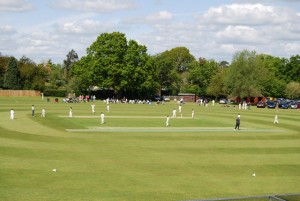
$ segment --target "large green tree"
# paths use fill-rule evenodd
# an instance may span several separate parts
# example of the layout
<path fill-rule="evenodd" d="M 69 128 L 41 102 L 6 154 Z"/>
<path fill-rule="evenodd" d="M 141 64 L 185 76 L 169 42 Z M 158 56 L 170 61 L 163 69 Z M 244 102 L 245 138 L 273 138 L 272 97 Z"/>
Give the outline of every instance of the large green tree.
<path fill-rule="evenodd" d="M 46 69 L 44 68 L 44 64 L 37 65 L 30 59 L 24 56 L 19 60 L 18 65 L 20 70 L 20 74 L 22 89 L 31 90 L 39 90 L 43 91 L 44 88 L 47 75 Z"/>
<path fill-rule="evenodd" d="M 165 55 L 171 63 L 172 67 L 180 74 L 188 70 L 188 66 L 189 66 L 191 62 L 195 61 L 195 60 L 194 56 L 190 53 L 189 49 L 185 47 L 175 47 L 170 50 L 165 52 Z"/>
<path fill-rule="evenodd" d="M 282 72 L 285 76 L 287 84 L 288 83 L 292 81 L 299 82 L 300 82 L 300 55 L 295 55 L 297 56 L 291 56 L 289 60 L 284 69 L 281 70 L 284 72 Z"/>
<path fill-rule="evenodd" d="M 219 68 L 216 73 L 212 76 L 211 81 L 206 90 L 207 94 L 217 98 L 223 97 L 227 97 L 228 95 L 228 94 L 225 82 L 226 78 L 226 75 L 227 69 L 223 68 Z"/>
<path fill-rule="evenodd" d="M 20 78 L 20 72 L 18 66 L 18 62 L 16 58 L 12 57 L 11 56 L 8 64 L 8 68 L 4 76 L 4 80 L 3 87 L 7 89 L 11 89 L 16 90 L 21 89 Z"/>
<path fill-rule="evenodd" d="M 226 82 L 226 84 L 231 95 L 236 96 L 242 98 L 249 97 L 262 96 L 262 84 L 263 76 L 267 75 L 266 69 L 261 66 L 259 62 L 257 62 L 256 57 L 256 53 L 257 52 L 253 51 L 244 50 L 236 53 L 233 57 L 233 59 L 228 71 Z"/>
<path fill-rule="evenodd" d="M 172 62 L 168 57 L 166 52 L 164 52 L 154 56 L 153 59 L 154 59 L 158 69 L 158 74 L 159 88 L 158 93 L 161 93 L 161 91 L 167 91 L 171 93 L 172 94 L 177 94 L 180 90 L 180 75 L 176 69 L 172 64 Z"/>
<path fill-rule="evenodd" d="M 298 82 L 290 82 L 286 87 L 286 94 L 287 98 L 295 99 L 296 98 L 300 98 L 300 83 Z"/>
<path fill-rule="evenodd" d="M 189 51 L 186 47 L 177 47 L 163 52 L 154 56 L 154 58 L 158 67 L 158 72 L 160 88 L 160 91 L 163 90 L 167 91 L 173 94 L 177 94 L 179 92 L 186 92 L 188 84 L 189 67 L 191 63 L 195 61 L 194 57 Z"/>
<path fill-rule="evenodd" d="M 8 65 L 10 58 L 6 56 L 1 55 L 1 52 L 0 54 L 0 88 L 3 88 L 4 80 L 4 76 L 6 71 L 8 67 Z"/>
<path fill-rule="evenodd" d="M 190 74 L 188 79 L 189 79 L 191 89 L 195 91 L 189 91 L 203 97 L 207 95 L 207 89 L 211 82 L 212 78 L 216 73 L 220 67 L 219 68 L 219 63 L 214 60 L 207 60 L 203 58 L 201 58 L 197 61 L 192 62 L 190 66 L 189 65 L 189 70 Z"/>
<path fill-rule="evenodd" d="M 256 56 L 256 60 L 261 69 L 265 70 L 261 70 L 262 80 L 260 84 L 261 84 L 261 92 L 263 96 L 270 97 L 284 97 L 285 93 L 285 89 L 286 83 L 283 78 L 285 77 L 281 75 L 280 70 L 284 68 L 285 68 L 285 66 L 286 60 L 278 57 L 275 57 L 270 55 L 262 54 L 261 54 Z"/>
<path fill-rule="evenodd" d="M 72 49 L 66 56 L 67 58 L 63 61 L 64 63 L 64 74 L 65 82 L 68 83 L 70 78 L 70 71 L 72 67 L 73 63 L 77 62 L 79 58 L 77 53 Z"/>
<path fill-rule="evenodd" d="M 116 96 L 121 96 L 125 95 L 128 96 L 134 96 L 136 97 L 142 94 L 142 93 L 151 96 L 157 87 L 157 75 L 156 68 L 147 52 L 147 47 L 140 45 L 137 42 L 132 40 L 128 41 L 123 33 L 117 32 L 112 33 L 102 33 L 97 39 L 87 50 L 87 55 L 83 57 L 79 61 L 74 64 L 73 73 L 81 84 L 81 85 L 87 89 L 93 86 L 97 86 L 104 89 L 114 90 Z"/>
<path fill-rule="evenodd" d="M 142 95 L 144 98 L 149 92 L 149 95 L 154 94 L 158 87 L 156 66 L 154 64 L 151 58 L 147 53 L 147 49 L 146 46 L 140 45 L 134 40 L 130 40 L 128 43 L 128 47 L 124 59 L 125 63 L 125 67 L 122 71 L 121 76 L 123 79 L 120 84 L 120 91 L 125 94 L 131 94 L 131 96 L 136 97 Z"/>

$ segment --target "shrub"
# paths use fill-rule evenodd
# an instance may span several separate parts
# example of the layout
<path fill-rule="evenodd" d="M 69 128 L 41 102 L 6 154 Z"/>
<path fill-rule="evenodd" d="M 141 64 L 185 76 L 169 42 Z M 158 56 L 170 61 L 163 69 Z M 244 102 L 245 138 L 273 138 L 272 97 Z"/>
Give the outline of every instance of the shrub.
<path fill-rule="evenodd" d="M 51 89 L 47 89 L 43 92 L 45 96 L 60 97 L 66 97 L 67 91 L 65 90 Z"/>

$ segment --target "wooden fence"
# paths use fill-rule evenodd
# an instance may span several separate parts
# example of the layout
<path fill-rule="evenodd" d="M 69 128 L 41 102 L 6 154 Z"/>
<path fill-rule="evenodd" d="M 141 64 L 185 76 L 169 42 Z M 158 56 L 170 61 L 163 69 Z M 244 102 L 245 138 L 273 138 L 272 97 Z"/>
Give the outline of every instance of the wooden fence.
<path fill-rule="evenodd" d="M 0 96 L 9 96 L 7 97 L 12 96 L 41 96 L 41 92 L 40 91 L 32 90 L 0 90 Z"/>

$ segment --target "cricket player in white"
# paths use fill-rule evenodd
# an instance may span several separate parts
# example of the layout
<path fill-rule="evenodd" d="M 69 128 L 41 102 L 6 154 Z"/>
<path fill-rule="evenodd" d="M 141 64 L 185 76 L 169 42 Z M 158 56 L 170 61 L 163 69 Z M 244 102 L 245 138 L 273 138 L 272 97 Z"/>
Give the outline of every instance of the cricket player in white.
<path fill-rule="evenodd" d="M 278 116 L 276 115 L 274 120 L 274 124 L 278 124 L 279 123 L 278 118 Z"/>
<path fill-rule="evenodd" d="M 172 118 L 176 118 L 176 115 L 177 111 L 174 107 L 172 114 Z"/>
<path fill-rule="evenodd" d="M 43 108 L 41 113 L 41 117 L 45 117 L 45 109 Z"/>
<path fill-rule="evenodd" d="M 69 112 L 69 116 L 71 119 L 73 115 L 72 112 L 72 107 L 71 106 Z"/>
<path fill-rule="evenodd" d="M 194 118 L 194 109 L 192 109 L 192 118 Z"/>
<path fill-rule="evenodd" d="M 92 112 L 94 115 L 95 111 L 95 105 L 93 105 L 95 104 L 91 105 L 92 109 Z"/>
<path fill-rule="evenodd" d="M 101 124 L 104 124 L 104 117 L 105 117 L 103 112 L 102 111 L 100 116 L 101 120 Z"/>
<path fill-rule="evenodd" d="M 166 118 L 166 126 L 169 126 L 170 117 L 168 115 Z"/>
<path fill-rule="evenodd" d="M 10 111 L 10 119 L 13 120 L 14 120 L 14 110 L 12 108 Z"/>

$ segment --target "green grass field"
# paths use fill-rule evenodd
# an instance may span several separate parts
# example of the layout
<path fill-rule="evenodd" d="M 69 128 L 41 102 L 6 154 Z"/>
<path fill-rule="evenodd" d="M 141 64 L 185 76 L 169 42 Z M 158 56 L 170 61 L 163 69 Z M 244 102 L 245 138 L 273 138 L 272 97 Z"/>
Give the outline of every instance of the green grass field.
<path fill-rule="evenodd" d="M 110 113 L 106 112 L 106 104 L 101 101 L 96 101 L 96 114 L 92 114 L 91 103 L 48 103 L 39 97 L 30 98 L 0 97 L 0 200 L 9 201 L 135 201 L 163 201 L 208 199 L 222 197 L 233 197 L 296 193 L 300 193 L 300 110 L 263 109 L 239 110 L 233 107 L 223 107 L 219 105 L 205 107 L 190 103 L 183 105 L 182 119 L 179 113 L 176 119 L 170 118 L 170 127 L 165 127 L 166 115 L 171 115 L 174 107 L 178 110 L 178 105 L 172 102 L 161 105 L 110 104 Z M 241 131 L 234 131 L 235 119 L 239 112 L 241 116 Z M 105 125 L 100 125 L 100 111 L 105 112 Z M 9 112 L 12 107 L 15 111 L 15 120 L 9 120 Z M 35 104 L 36 118 L 31 117 L 31 104 Z M 68 118 L 69 106 L 73 107 L 73 118 Z M 46 118 L 40 117 L 42 107 L 46 108 Z M 279 118 L 279 125 L 273 124 L 275 113 Z M 195 119 L 191 118 L 191 109 L 195 109 Z"/>

